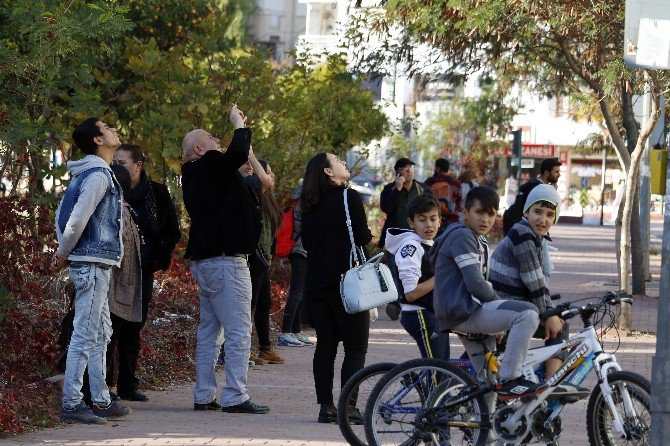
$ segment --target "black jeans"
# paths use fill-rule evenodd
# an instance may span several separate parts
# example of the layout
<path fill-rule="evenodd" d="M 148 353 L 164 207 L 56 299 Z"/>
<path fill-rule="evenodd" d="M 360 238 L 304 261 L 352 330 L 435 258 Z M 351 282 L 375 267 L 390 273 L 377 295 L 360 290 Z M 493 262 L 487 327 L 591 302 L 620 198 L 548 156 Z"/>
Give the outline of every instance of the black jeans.
<path fill-rule="evenodd" d="M 265 269 L 264 271 L 252 276 L 252 294 L 251 309 L 254 316 L 254 322 L 259 341 L 259 350 L 267 350 L 271 349 L 270 334 L 270 312 L 272 301 L 270 286 L 270 273 L 269 269 Z"/>
<path fill-rule="evenodd" d="M 436 322 L 436 318 L 433 312 L 426 310 L 418 310 L 414 311 L 401 311 L 400 320 L 402 326 L 412 337 L 416 341 L 422 357 L 427 358 L 435 358 L 448 360 L 450 349 L 448 333 L 437 333 L 435 330 Z"/>
<path fill-rule="evenodd" d="M 288 256 L 291 266 L 290 286 L 282 323 L 282 333 L 300 333 L 301 329 L 301 312 L 303 304 L 303 299 L 305 283 L 307 263 L 307 259 L 301 254 L 291 254 Z"/>
<path fill-rule="evenodd" d="M 107 354 L 108 376 L 111 370 L 118 369 L 118 378 L 116 384 L 119 393 L 126 393 L 139 388 L 139 381 L 136 375 L 137 364 L 140 348 L 141 331 L 146 322 L 153 291 L 153 272 L 149 270 L 142 270 L 142 322 L 129 322 L 111 314 L 113 330 L 112 337 L 108 346 Z M 113 381 L 108 380 L 108 384 L 113 386 Z M 118 353 L 118 357 L 114 354 L 115 348 Z"/>
<path fill-rule="evenodd" d="M 313 371 L 318 404 L 333 404 L 333 394 L 334 366 L 339 341 L 343 343 L 344 349 L 344 358 L 341 371 L 341 386 L 344 386 L 351 376 L 364 367 L 368 344 L 370 321 L 368 311 L 352 314 L 345 313 L 338 288 L 325 288 L 307 294 L 309 307 L 317 337 L 317 341 L 313 361 Z"/>

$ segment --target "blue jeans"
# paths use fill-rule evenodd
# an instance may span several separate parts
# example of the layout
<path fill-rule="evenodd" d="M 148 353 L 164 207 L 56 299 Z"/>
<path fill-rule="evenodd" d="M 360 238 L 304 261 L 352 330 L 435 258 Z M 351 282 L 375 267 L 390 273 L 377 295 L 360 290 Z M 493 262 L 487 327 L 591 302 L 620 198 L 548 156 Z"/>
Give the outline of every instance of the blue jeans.
<path fill-rule="evenodd" d="M 221 405 L 226 406 L 237 405 L 249 399 L 247 392 L 247 374 L 251 343 L 251 300 L 252 294 L 250 274 L 247 261 L 244 257 L 220 256 L 191 262 L 191 271 L 199 285 L 200 313 L 200 322 L 197 332 L 196 357 L 196 382 L 193 390 L 195 403 L 206 404 L 215 399 L 217 386 L 215 371 L 215 364 L 220 347 L 225 337 L 225 365 L 226 383 L 221 392 Z"/>
<path fill-rule="evenodd" d="M 70 265 L 69 272 L 76 290 L 74 305 L 75 312 L 73 324 L 74 328 L 67 354 L 62 403 L 63 407 L 67 409 L 74 409 L 83 399 L 82 389 L 84 372 L 87 366 L 91 393 L 91 401 L 98 406 L 107 406 L 110 402 L 109 392 L 105 381 L 106 367 L 106 349 L 112 333 L 112 329 L 107 296 L 109 288 L 111 268 L 107 266 L 94 263 L 75 262 Z"/>

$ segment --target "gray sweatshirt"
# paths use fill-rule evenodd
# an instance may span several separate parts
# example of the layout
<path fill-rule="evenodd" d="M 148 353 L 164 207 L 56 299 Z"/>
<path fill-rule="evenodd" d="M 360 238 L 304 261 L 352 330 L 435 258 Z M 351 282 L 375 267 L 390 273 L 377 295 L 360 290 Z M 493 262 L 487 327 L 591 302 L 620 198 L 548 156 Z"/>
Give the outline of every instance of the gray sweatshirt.
<path fill-rule="evenodd" d="M 83 181 L 80 194 L 76 202 L 63 232 L 61 233 L 59 225 L 55 224 L 58 243 L 57 253 L 67 257 L 75 247 L 95 210 L 107 191 L 108 183 L 107 177 L 101 172 L 94 172 Z M 88 155 L 81 159 L 74 161 L 68 161 L 67 166 L 74 177 L 89 169 L 97 167 L 103 167 L 111 170 L 108 165 L 101 157 L 94 155 Z M 121 262 L 111 262 L 101 261 L 101 263 L 109 263 L 118 267 Z M 60 204 L 56 214 L 56 223 L 61 210 Z M 121 239 L 121 249 L 123 253 L 123 243 Z"/>
<path fill-rule="evenodd" d="M 486 273 L 484 269 L 488 263 L 488 246 L 484 237 L 479 237 L 466 225 L 458 223 L 449 225 L 442 235 L 436 239 L 433 247 L 430 252 L 431 262 L 434 266 L 435 272 L 435 284 L 433 301 L 438 330 L 442 332 L 451 329 L 470 317 L 483 303 L 499 299 L 492 287 L 491 283 L 486 280 Z"/>

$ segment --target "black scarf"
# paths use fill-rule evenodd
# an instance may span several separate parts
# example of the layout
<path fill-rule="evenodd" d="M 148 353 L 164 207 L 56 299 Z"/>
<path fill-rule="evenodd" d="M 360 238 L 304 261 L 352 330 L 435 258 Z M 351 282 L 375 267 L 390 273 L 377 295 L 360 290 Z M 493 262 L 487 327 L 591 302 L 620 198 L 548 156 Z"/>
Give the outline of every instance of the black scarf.
<path fill-rule="evenodd" d="M 128 202 L 139 217 L 139 225 L 143 235 L 153 238 L 158 235 L 158 220 L 156 198 L 151 183 L 144 170 L 142 170 L 139 184 L 134 188 L 131 189 L 128 195 Z"/>

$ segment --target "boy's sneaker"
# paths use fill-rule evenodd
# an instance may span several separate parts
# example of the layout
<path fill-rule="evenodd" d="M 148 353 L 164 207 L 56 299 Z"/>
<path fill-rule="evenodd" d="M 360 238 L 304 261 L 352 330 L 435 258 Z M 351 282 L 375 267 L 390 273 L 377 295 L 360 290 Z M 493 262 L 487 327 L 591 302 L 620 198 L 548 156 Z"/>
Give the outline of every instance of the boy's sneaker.
<path fill-rule="evenodd" d="M 95 424 L 106 424 L 106 419 L 93 413 L 91 409 L 82 401 L 73 409 L 67 409 L 63 407 L 61 408 L 60 419 L 62 421 L 72 423 Z"/>
<path fill-rule="evenodd" d="M 574 402 L 587 398 L 590 394 L 591 390 L 583 387 L 567 383 L 562 383 L 554 389 L 547 399 L 548 401 L 551 400 L 559 399 L 562 401 L 569 403 Z"/>
<path fill-rule="evenodd" d="M 545 388 L 544 384 L 536 384 L 522 377 L 515 378 L 517 379 L 510 380 L 496 386 L 495 390 L 498 395 L 498 400 L 502 401 L 524 397 L 536 395 L 542 392 Z"/>
<path fill-rule="evenodd" d="M 304 342 L 300 341 L 297 337 L 292 334 L 288 333 L 282 333 L 278 335 L 277 342 L 277 346 L 298 347 L 306 345 Z"/>
<path fill-rule="evenodd" d="M 100 407 L 94 404 L 91 409 L 93 413 L 99 417 L 110 419 L 115 419 L 124 417 L 130 414 L 133 411 L 129 408 L 121 405 L 116 402 L 112 402 L 106 407 Z"/>
<path fill-rule="evenodd" d="M 306 345 L 315 345 L 315 342 L 311 340 L 308 336 L 301 332 L 302 333 L 293 334 L 293 337 L 299 341 Z"/>

